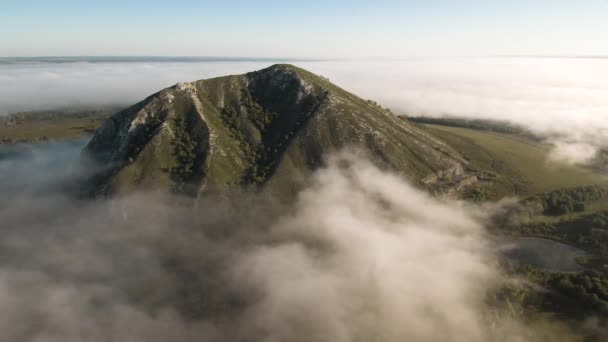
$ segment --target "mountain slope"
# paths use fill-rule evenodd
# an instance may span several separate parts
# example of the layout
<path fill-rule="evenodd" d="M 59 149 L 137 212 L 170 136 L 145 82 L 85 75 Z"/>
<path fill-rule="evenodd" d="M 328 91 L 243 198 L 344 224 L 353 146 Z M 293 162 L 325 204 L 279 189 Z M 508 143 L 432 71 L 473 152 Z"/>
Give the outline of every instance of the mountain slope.
<path fill-rule="evenodd" d="M 480 179 L 489 178 L 492 182 L 484 190 L 486 198 L 497 199 L 507 196 L 527 196 L 567 188 L 605 183 L 608 179 L 599 170 L 581 165 L 575 165 L 557 160 L 552 157 L 552 146 L 539 139 L 533 140 L 524 135 L 517 133 L 506 133 L 433 124 L 424 127 L 457 150 L 467 159 L 469 168 L 478 172 Z"/>
<path fill-rule="evenodd" d="M 369 153 L 379 164 L 402 173 L 411 179 L 431 186 L 446 182 L 455 185 L 467 177 L 464 160 L 448 146 L 425 131 L 406 121 L 400 119 L 370 101 L 366 101 L 330 83 L 327 79 L 290 65 L 276 65 L 243 75 L 230 76 L 179 84 L 163 90 L 128 108 L 113 115 L 96 133 L 83 152 L 106 169 L 95 177 L 94 186 L 96 192 L 122 192 L 137 188 L 168 189 L 195 194 L 232 185 L 264 185 L 274 191 L 288 193 L 296 189 L 309 172 L 322 164 L 324 156 L 348 146 L 357 147 Z"/>

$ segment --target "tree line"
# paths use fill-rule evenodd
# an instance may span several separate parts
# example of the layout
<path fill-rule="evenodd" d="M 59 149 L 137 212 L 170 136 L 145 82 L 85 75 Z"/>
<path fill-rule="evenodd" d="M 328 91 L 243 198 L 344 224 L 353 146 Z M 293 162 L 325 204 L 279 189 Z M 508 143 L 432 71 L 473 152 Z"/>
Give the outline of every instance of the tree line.
<path fill-rule="evenodd" d="M 401 117 L 410 121 L 421 124 L 428 124 L 464 128 L 487 131 L 498 133 L 511 134 L 522 136 L 535 141 L 543 140 L 532 132 L 522 126 L 505 121 L 481 119 L 471 119 L 452 117 L 428 117 L 420 116 L 418 117 Z"/>
<path fill-rule="evenodd" d="M 576 212 L 581 212 L 585 211 L 585 203 L 599 200 L 607 196 L 608 190 L 605 186 L 597 185 L 590 185 L 558 190 L 530 197 L 524 201 L 529 204 L 542 206 L 542 212 L 546 215 L 564 215 Z"/>

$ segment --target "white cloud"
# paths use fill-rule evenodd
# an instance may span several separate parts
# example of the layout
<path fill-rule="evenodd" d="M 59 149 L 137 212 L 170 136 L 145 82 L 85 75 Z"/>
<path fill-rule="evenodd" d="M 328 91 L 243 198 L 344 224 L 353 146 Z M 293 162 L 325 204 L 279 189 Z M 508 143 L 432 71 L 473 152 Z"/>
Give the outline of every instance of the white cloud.
<path fill-rule="evenodd" d="M 448 115 L 507 120 L 524 125 L 539 133 L 563 137 L 558 140 L 595 146 L 608 144 L 608 59 L 572 58 L 420 58 L 396 61 L 350 61 L 294 62 L 296 64 L 326 76 L 339 85 L 363 97 L 371 98 L 402 113 L 413 115 Z M 100 63 L 8 64 L 0 65 L 0 114 L 22 110 L 40 109 L 78 104 L 132 104 L 163 88 L 179 82 L 246 72 L 269 66 L 271 62 L 248 62 L 164 63 L 143 62 L 137 63 Z"/>
<path fill-rule="evenodd" d="M 565 142 L 560 140 L 553 142 L 554 148 L 550 153 L 549 157 L 554 160 L 568 163 L 581 164 L 585 163 L 593 159 L 596 155 L 597 147 L 586 143 L 574 142 Z"/>
<path fill-rule="evenodd" d="M 316 173 L 310 185 L 293 205 L 280 205 L 263 197 L 201 198 L 197 207 L 177 204 L 185 201 L 146 194 L 88 202 L 75 201 L 59 192 L 27 193 L 5 186 L 0 201 L 1 258 L 0 263 L 0 306 L 6 311 L 0 323 L 0 339 L 38 341 L 107 341 L 111 340 L 248 341 L 442 341 L 533 340 L 532 335 L 551 332 L 537 331 L 485 301 L 502 284 L 494 253 L 480 220 L 490 210 L 469 210 L 458 203 L 438 200 L 406 183 L 399 176 L 385 172 L 349 153 L 330 158 L 329 166 Z M 43 185 L 49 178 L 26 173 L 32 187 Z M 39 173 L 53 172 L 60 181 L 65 170 L 39 167 Z M 58 155 L 65 146 L 47 154 Z"/>
<path fill-rule="evenodd" d="M 191 81 L 223 75 L 227 73 L 242 73 L 268 66 L 271 63 L 232 62 L 182 63 L 82 63 L 0 64 L 0 115 L 17 111 L 36 110 L 77 105 L 132 104 L 164 88 L 181 81 Z"/>

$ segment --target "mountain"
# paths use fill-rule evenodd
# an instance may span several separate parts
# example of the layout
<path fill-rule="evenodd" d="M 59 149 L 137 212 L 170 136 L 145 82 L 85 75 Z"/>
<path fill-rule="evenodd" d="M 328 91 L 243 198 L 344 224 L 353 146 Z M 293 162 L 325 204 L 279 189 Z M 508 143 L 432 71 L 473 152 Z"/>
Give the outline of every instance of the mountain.
<path fill-rule="evenodd" d="M 310 172 L 321 165 L 327 154 L 351 146 L 365 151 L 381 166 L 397 171 L 414 181 L 432 188 L 447 184 L 453 188 L 469 183 L 474 177 L 466 172 L 466 162 L 459 154 L 427 131 L 405 120 L 400 119 L 371 101 L 364 100 L 338 87 L 325 78 L 291 65 L 279 64 L 254 72 L 177 84 L 161 91 L 130 107 L 114 114 L 100 127 L 84 150 L 84 154 L 103 167 L 92 182 L 95 193 L 119 193 L 139 188 L 169 190 L 196 194 L 229 186 L 261 187 L 283 194 L 294 193 Z"/>

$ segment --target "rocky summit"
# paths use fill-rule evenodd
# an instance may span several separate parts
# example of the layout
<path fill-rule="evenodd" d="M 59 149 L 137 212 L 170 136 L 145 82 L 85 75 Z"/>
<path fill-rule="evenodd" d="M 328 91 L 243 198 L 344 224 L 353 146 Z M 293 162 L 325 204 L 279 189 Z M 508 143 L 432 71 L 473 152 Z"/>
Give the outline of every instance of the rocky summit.
<path fill-rule="evenodd" d="M 471 177 L 466 174 L 466 161 L 455 151 L 421 127 L 397 117 L 372 101 L 362 99 L 338 87 L 325 78 L 291 65 L 281 64 L 250 73 L 177 84 L 161 91 L 132 106 L 114 114 L 100 127 L 83 153 L 103 168 L 91 180 L 95 194 L 122 193 L 138 189 L 170 190 L 196 195 L 208 191 L 235 186 L 261 188 L 284 194 L 294 193 L 314 169 L 322 165 L 326 156 L 347 147 L 363 151 L 381 166 L 395 171 L 415 182 L 431 187 L 458 188 L 459 184 L 470 183 Z"/>

